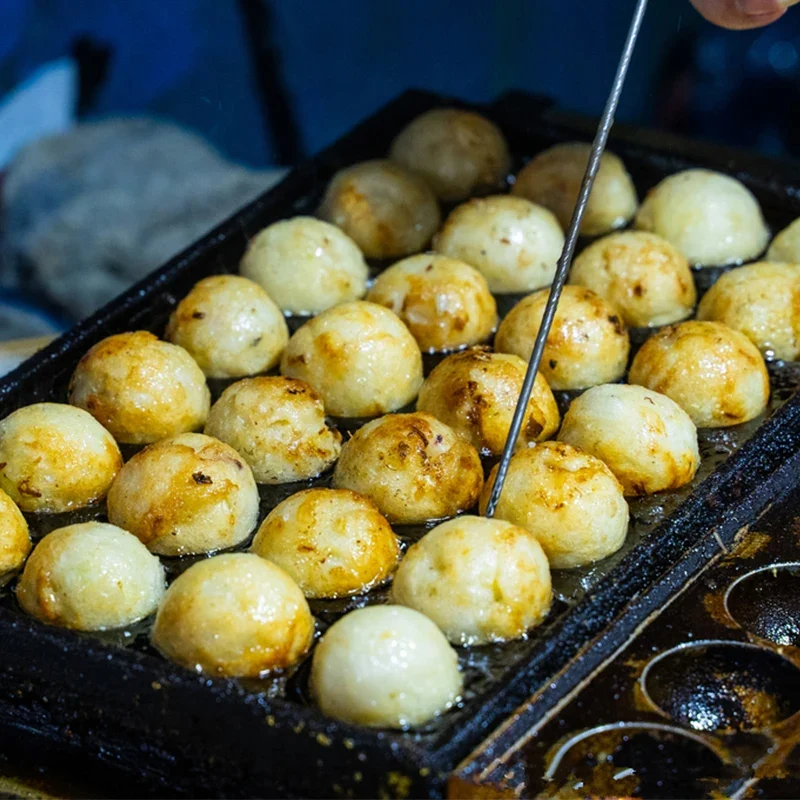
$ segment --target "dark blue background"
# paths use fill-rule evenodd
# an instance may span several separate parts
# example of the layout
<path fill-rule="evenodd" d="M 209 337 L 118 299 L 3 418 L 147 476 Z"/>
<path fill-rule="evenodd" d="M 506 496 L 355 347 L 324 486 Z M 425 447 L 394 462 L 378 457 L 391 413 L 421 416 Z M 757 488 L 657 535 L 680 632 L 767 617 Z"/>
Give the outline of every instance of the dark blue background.
<path fill-rule="evenodd" d="M 298 123 L 300 143 L 306 152 L 314 152 L 404 87 L 419 86 L 482 101 L 512 86 L 549 94 L 567 108 L 598 114 L 605 96 L 633 4 L 630 0 L 266 0 L 273 20 L 272 39 L 278 50 L 283 80 Z M 73 41 L 82 35 L 113 49 L 108 74 L 95 99 L 91 115 L 143 112 L 166 116 L 203 134 L 232 159 L 259 166 L 277 162 L 275 143 L 260 114 L 254 65 L 238 4 L 232 0 L 0 0 L 0 95 L 42 63 L 70 52 Z M 793 11 L 769 30 L 747 33 L 722 32 L 702 22 L 686 0 L 653 0 L 619 118 L 685 130 L 693 134 L 776 152 L 797 151 L 793 138 L 798 72 L 800 11 Z M 669 81 L 659 81 L 667 58 Z"/>

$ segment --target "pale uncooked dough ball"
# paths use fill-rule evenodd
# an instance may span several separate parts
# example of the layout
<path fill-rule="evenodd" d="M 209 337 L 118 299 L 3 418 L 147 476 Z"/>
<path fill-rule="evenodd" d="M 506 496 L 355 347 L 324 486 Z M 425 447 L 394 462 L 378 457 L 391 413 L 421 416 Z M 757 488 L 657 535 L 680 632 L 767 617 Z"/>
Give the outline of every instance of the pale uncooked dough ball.
<path fill-rule="evenodd" d="M 97 522 L 88 522 L 69 526 L 52 531 L 37 544 L 29 558 L 16 589 L 18 601 L 26 612 L 46 623 L 79 630 L 104 630 L 124 627 L 152 614 L 156 609 L 164 593 L 165 575 L 161 564 L 135 536 L 113 525 Z"/>
<path fill-rule="evenodd" d="M 299 328 L 291 338 L 282 360 L 281 371 L 284 375 L 305 381 L 319 393 L 329 414 L 341 417 L 362 417 L 375 416 L 400 409 L 414 400 L 422 383 L 422 356 L 418 345 L 406 326 L 394 313 L 380 305 L 361 301 L 342 305 L 324 312 Z"/>
<path fill-rule="evenodd" d="M 254 529 L 258 519 L 259 495 L 251 470 L 235 450 L 222 442 L 209 436 L 191 433 L 163 440 L 134 455 L 124 466 L 113 483 L 107 499 L 109 521 L 134 534 L 155 554 L 171 556 L 204 553 L 231 547 L 243 541 Z"/>
<path fill-rule="evenodd" d="M 366 161 L 341 170 L 332 178 L 318 213 L 324 219 L 338 226 L 353 239 L 368 258 L 399 258 L 423 250 L 439 226 L 440 212 L 436 196 L 424 180 L 398 165 L 386 160 Z"/>
<path fill-rule="evenodd" d="M 398 569 L 392 588 L 392 601 L 413 608 L 433 620 L 452 643 L 464 645 L 476 645 L 518 638 L 541 623 L 549 612 L 552 599 L 550 571 L 547 558 L 535 536 L 526 530 L 503 520 L 472 516 L 465 516 L 440 524 L 409 549 Z"/>
<path fill-rule="evenodd" d="M 237 553 L 221 555 L 195 563 L 172 583 L 159 607 L 151 636 L 152 643 L 165 657 L 193 671 L 219 677 L 258 677 L 274 670 L 289 667 L 301 659 L 312 645 L 314 621 L 302 591 L 284 571 L 274 564 L 254 554 Z"/>
<path fill-rule="evenodd" d="M 333 486 L 352 490 L 369 497 L 392 523 L 411 524 L 449 517 L 476 505 L 483 483 L 483 470 L 479 454 L 472 445 L 452 429 L 428 413 L 417 412 L 409 414 L 392 414 L 377 419 L 360 428 L 344 446 L 334 473 Z"/>
<path fill-rule="evenodd" d="M 205 429 L 205 433 L 227 443 L 242 456 L 252 470 L 257 482 L 265 484 L 281 484 L 313 478 L 328 469 L 338 458 L 341 447 L 341 436 L 337 430 L 327 425 L 322 400 L 310 386 L 302 381 L 276 376 L 243 379 L 227 388 L 212 408 Z"/>
<path fill-rule="evenodd" d="M 559 434 L 559 439 L 597 457 L 608 465 L 622 485 L 626 496 L 637 496 L 680 487 L 692 480 L 700 463 L 696 427 L 687 413 L 670 398 L 640 386 L 610 384 L 590 389 L 572 401 Z"/>
<path fill-rule="evenodd" d="M 58 513 L 87 506 L 103 499 L 122 464 L 122 459 L 118 446 L 109 432 L 85 411 L 65 404 L 39 403 L 18 409 L 0 422 L 0 489 L 8 493 L 24 512 Z"/>
<path fill-rule="evenodd" d="M 636 228 L 661 235 L 679 249 L 692 265 L 705 266 L 723 265 L 751 260 L 763 252 L 769 240 L 769 233 L 756 198 L 740 181 L 723 174 L 703 169 L 691 169 L 667 177 L 647 194 L 636 219 Z"/>
<path fill-rule="evenodd" d="M 570 224 L 588 162 L 591 147 L 588 143 L 573 142 L 554 145 L 536 156 L 518 173 L 512 192 L 523 197 L 552 210 L 565 230 Z M 580 230 L 583 236 L 600 236 L 623 226 L 635 215 L 638 205 L 636 190 L 622 160 L 608 150 L 603 154 Z"/>
<path fill-rule="evenodd" d="M 536 536 L 548 559 L 551 568 L 560 569 L 583 566 L 607 557 L 617 551 L 624 542 L 628 530 L 629 511 L 621 485 L 609 468 L 599 459 L 563 442 L 544 442 L 519 451 L 512 457 L 495 516 L 527 529 Z M 482 494 L 480 510 L 484 514 L 498 469 L 498 465 L 493 468 Z"/>
<path fill-rule="evenodd" d="M 761 262 L 732 270 L 722 275 L 705 295 L 698 308 L 697 319 L 711 320 L 723 323 L 744 334 L 768 357 L 792 361 L 800 359 L 800 265 Z"/>
<path fill-rule="evenodd" d="M 769 378 L 763 358 L 754 344 L 743 334 L 721 323 L 705 321 L 690 321 L 662 329 L 647 340 L 633 359 L 628 382 L 646 387 L 669 397 L 685 410 L 698 428 L 733 426 L 751 420 L 766 410 L 770 390 Z"/>
<path fill-rule="evenodd" d="M 577 256 L 573 263 L 570 274 L 570 282 L 591 289 L 617 308 L 626 324 L 637 327 L 661 326 L 682 320 L 690 316 L 696 302 L 696 291 L 693 277 L 686 258 L 671 244 L 657 235 L 641 231 L 627 231 L 612 234 L 593 243 Z"/>
<path fill-rule="evenodd" d="M 171 342 L 184 348 L 195 360 L 206 375 L 213 378 L 235 378 L 267 371 L 277 365 L 289 338 L 288 327 L 280 309 L 259 285 L 245 278 L 232 275 L 216 275 L 201 280 L 179 304 L 171 316 L 166 332 L 166 338 Z"/>
<path fill-rule="evenodd" d="M 508 354 L 493 353 L 487 348 L 476 347 L 449 356 L 437 365 L 425 381 L 419 395 L 417 409 L 431 414 L 465 437 L 481 453 L 494 456 L 502 454 L 528 365 L 520 357 Z M 545 379 L 538 373 L 536 378 L 518 441 L 517 448 L 552 437 L 558 429 L 560 417 L 556 401 Z"/>
<path fill-rule="evenodd" d="M 441 200 L 448 202 L 460 201 L 471 195 L 501 188 L 510 169 L 510 154 L 503 134 L 494 123 L 475 112 L 451 108 L 439 108 L 423 113 L 406 126 L 391 145 L 391 158 L 402 166 L 424 178 Z"/>
<path fill-rule="evenodd" d="M 800 264 L 800 217 L 775 236 L 767 252 L 766 259 L 772 262 L 783 263 Z"/>
<path fill-rule="evenodd" d="M 531 291 L 551 283 L 564 246 L 564 234 L 555 216 L 549 210 L 521 198 L 504 195 L 473 199 L 457 207 L 449 216 L 433 242 L 434 249 L 441 254 L 464 261 L 479 270 L 485 277 L 491 290 L 497 293 L 510 293 Z"/>
<path fill-rule="evenodd" d="M 203 426 L 210 406 L 210 395 L 203 372 L 185 349 L 159 339 L 145 330 L 109 336 L 93 347 L 81 359 L 72 376 L 69 388 L 69 402 L 90 412 L 120 442 L 128 444 L 147 444 L 169 436 L 198 429 Z"/>
<path fill-rule="evenodd" d="M 368 300 L 391 309 L 407 326 L 423 351 L 433 352 L 454 349 L 483 342 L 489 339 L 497 324 L 496 303 L 483 276 L 474 268 L 459 260 L 428 253 L 410 257 L 395 264 L 378 277 L 367 295 Z"/>
<path fill-rule="evenodd" d="M 353 610 L 330 627 L 315 650 L 310 677 L 310 691 L 325 715 L 351 723 L 373 727 L 402 728 L 420 725 L 448 710 L 460 697 L 462 686 L 457 654 L 434 624 L 424 616 L 409 608 L 382 605 Z"/>
<path fill-rule="evenodd" d="M 23 565 L 31 549 L 31 544 L 27 524 L 18 507 L 6 493 L 0 490 L 0 585 L 6 583 Z"/>
<path fill-rule="evenodd" d="M 553 323 L 547 339 L 540 367 L 541 372 L 553 390 L 573 390 L 616 381 L 622 377 L 626 369 L 630 348 L 629 335 L 617 309 L 590 290 L 579 286 L 565 286 L 559 301 Z M 530 357 L 549 295 L 549 289 L 543 289 L 525 298 L 513 308 L 500 325 L 495 340 L 495 349 L 499 352 L 515 354 L 527 361 Z"/>
<path fill-rule="evenodd" d="M 400 554 L 398 541 L 389 524 L 370 500 L 352 491 L 341 489 L 314 488 L 298 492 L 282 502 L 272 510 L 260 527 L 251 548 L 254 553 L 280 566 L 296 581 L 308 598 L 332 598 L 366 592 L 386 581 L 396 569 Z"/>
<path fill-rule="evenodd" d="M 286 312 L 300 315 L 318 313 L 335 305 L 361 298 L 366 291 L 368 268 L 360 249 L 348 235 L 331 223 L 305 216 L 278 221 L 264 229 L 252 239 L 240 265 L 241 274 L 261 285 L 275 302 Z"/>

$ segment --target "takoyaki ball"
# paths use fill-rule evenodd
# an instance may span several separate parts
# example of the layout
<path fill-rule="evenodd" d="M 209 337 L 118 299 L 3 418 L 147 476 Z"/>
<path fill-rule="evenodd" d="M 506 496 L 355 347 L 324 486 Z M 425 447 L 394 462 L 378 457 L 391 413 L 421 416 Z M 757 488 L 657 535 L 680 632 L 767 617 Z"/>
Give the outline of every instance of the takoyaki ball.
<path fill-rule="evenodd" d="M 248 279 L 232 275 L 216 275 L 201 280 L 179 304 L 171 316 L 166 332 L 166 338 L 171 342 L 184 348 L 196 361 L 207 377 L 214 378 L 234 378 L 264 372 L 276 366 L 289 337 L 287 324 L 280 309 L 258 284 Z"/>
<path fill-rule="evenodd" d="M 435 254 L 428 253 L 410 257 L 395 264 L 379 276 L 368 293 L 367 300 L 389 308 L 405 323 L 423 351 L 434 352 L 454 349 L 483 342 L 489 339 L 497 324 L 496 303 L 483 276 L 475 269 L 462 261 Z"/>
<path fill-rule="evenodd" d="M 451 108 L 439 108 L 423 113 L 406 126 L 394 141 L 391 148 L 391 159 L 425 179 L 440 199 L 447 202 L 460 201 L 474 194 L 501 188 L 510 169 L 510 154 L 503 134 L 493 122 L 474 112 Z"/>
<path fill-rule="evenodd" d="M 434 250 L 446 256 L 464 261 L 477 269 L 485 276 L 492 293 L 510 293 L 531 291 L 551 283 L 564 245 L 564 234 L 554 215 L 549 211 L 522 198 L 505 195 L 473 199 L 459 206 L 450 214 L 433 242 Z"/>
<path fill-rule="evenodd" d="M 417 404 L 417 410 L 428 412 L 466 438 L 481 454 L 498 456 L 502 453 L 528 365 L 520 357 L 509 354 L 493 353 L 488 348 L 476 347 L 449 356 L 436 366 L 422 386 Z M 552 437 L 558 429 L 560 418 L 557 404 L 551 390 L 540 372 L 536 377 L 517 445 L 518 448 Z"/>
<path fill-rule="evenodd" d="M 556 216 L 562 227 L 566 229 L 571 221 L 589 159 L 591 147 L 588 143 L 573 142 L 555 145 L 538 154 L 520 172 L 512 189 L 513 194 L 526 198 L 551 210 Z M 579 232 L 585 236 L 600 236 L 623 226 L 635 215 L 638 205 L 636 190 L 622 160 L 608 150 L 602 156 L 599 169 Z"/>
<path fill-rule="evenodd" d="M 23 512 L 59 513 L 88 506 L 103 499 L 123 463 L 120 451 L 111 434 L 86 411 L 65 404 L 39 403 L 18 409 L 0 422 L 0 488 L 10 496 Z"/>
<path fill-rule="evenodd" d="M 211 409 L 204 432 L 230 445 L 248 464 L 259 484 L 281 484 L 313 478 L 328 469 L 338 458 L 341 446 L 341 434 L 326 424 L 325 411 L 321 398 L 310 386 L 302 381 L 278 376 L 242 379 L 228 387 Z"/>
<path fill-rule="evenodd" d="M 209 552 L 234 546 L 244 540 L 254 529 L 258 519 L 259 495 L 251 470 L 235 450 L 222 442 L 209 436 L 190 433 L 163 440 L 134 455 L 124 466 L 113 483 L 107 499 L 109 521 L 134 534 L 150 551 L 160 555 L 175 556 Z"/>
<path fill-rule="evenodd" d="M 202 370 L 184 348 L 162 341 L 145 330 L 109 336 L 90 349 L 79 362 L 72 376 L 69 387 L 69 403 L 86 410 L 108 429 L 118 442 L 129 444 L 147 444 L 169 436 L 202 428 L 209 410 L 210 394 Z"/>
<path fill-rule="evenodd" d="M 681 487 L 692 480 L 700 463 L 696 428 L 688 414 L 670 398 L 640 386 L 610 384 L 591 388 L 573 400 L 565 416 L 558 438 L 604 461 L 622 485 L 626 496 L 638 496 Z"/>
<path fill-rule="evenodd" d="M 290 577 L 276 565 L 254 554 L 236 553 L 217 556 L 194 563 L 172 583 L 159 606 L 151 636 L 152 643 L 165 657 L 193 671 L 217 677 L 260 677 L 273 670 L 290 667 L 302 658 L 311 646 L 314 630 L 314 621 L 302 591 Z"/>
<path fill-rule="evenodd" d="M 372 421 L 358 430 L 344 446 L 334 472 L 333 486 L 358 492 L 370 498 L 391 523 L 414 524 L 451 516 L 476 505 L 483 483 L 483 469 L 478 451 L 458 433 L 428 413 L 417 412 L 408 414 L 391 414 Z"/>
<path fill-rule="evenodd" d="M 648 193 L 640 209 L 635 224 L 638 229 L 654 233 L 666 239 L 682 252 L 691 265 L 702 266 L 723 265 L 751 260 L 763 252 L 769 240 L 769 233 L 756 198 L 740 181 L 723 174 L 703 169 L 691 169 L 667 177 Z"/>
<path fill-rule="evenodd" d="M 704 296 L 698 308 L 697 319 L 720 322 L 744 334 L 768 357 L 792 361 L 800 358 L 800 265 L 761 262 L 744 266 L 723 274 Z"/>
<path fill-rule="evenodd" d="M 18 507 L 6 493 L 0 490 L 0 586 L 7 582 L 23 565 L 31 549 L 31 542 L 26 521 Z"/>
<path fill-rule="evenodd" d="M 612 234 L 593 243 L 575 258 L 570 273 L 570 282 L 591 289 L 618 309 L 626 325 L 638 327 L 655 327 L 677 322 L 690 316 L 696 302 L 696 291 L 693 277 L 686 258 L 671 244 L 657 235 L 641 231 L 626 231 Z"/>
<path fill-rule="evenodd" d="M 309 685 L 312 696 L 325 715 L 350 723 L 381 728 L 404 728 L 421 725 L 446 711 L 458 701 L 462 690 L 462 677 L 459 671 L 457 654 L 433 622 L 412 609 L 399 606 L 376 605 L 351 611 L 328 629 L 314 652 Z"/>
<path fill-rule="evenodd" d="M 583 287 L 569 285 L 564 287 L 546 343 L 540 368 L 542 374 L 553 390 L 573 390 L 615 381 L 622 377 L 626 368 L 630 349 L 629 335 L 617 309 L 590 290 Z M 495 349 L 499 352 L 515 354 L 526 361 L 530 358 L 549 295 L 549 289 L 543 289 L 525 298 L 513 308 L 500 325 L 495 341 Z"/>
<path fill-rule="evenodd" d="M 365 592 L 385 582 L 395 570 L 400 554 L 398 541 L 389 524 L 370 500 L 354 492 L 342 489 L 311 488 L 297 493 L 282 502 L 272 510 L 260 527 L 251 547 L 252 552 L 278 565 L 298 583 L 307 598 L 333 598 Z"/>
<path fill-rule="evenodd" d="M 318 313 L 335 305 L 361 298 L 367 289 L 368 268 L 360 249 L 349 236 L 333 224 L 307 216 L 300 216 L 276 222 L 264 229 L 252 239 L 240 265 L 241 274 L 261 285 L 284 312 L 301 315 Z"/>
<path fill-rule="evenodd" d="M 550 609 L 552 598 L 550 569 L 543 549 L 531 532 L 503 520 L 472 516 L 463 516 L 438 525 L 410 548 L 399 566 L 392 586 L 392 602 L 410 607 L 424 614 L 437 624 L 452 643 L 462 645 L 477 645 L 519 638 L 544 620 Z"/>
<path fill-rule="evenodd" d="M 322 313 L 299 328 L 291 338 L 282 358 L 281 371 L 283 375 L 305 381 L 322 397 L 327 413 L 340 417 L 362 417 L 375 416 L 397 410 L 413 401 L 422 383 L 422 356 L 417 342 L 397 315 L 379 304 L 361 301 L 341 305 Z"/>
<path fill-rule="evenodd" d="M 766 255 L 766 259 L 771 262 L 796 264 L 800 264 L 800 217 L 787 227 L 777 234 L 770 245 Z"/>
<path fill-rule="evenodd" d="M 770 392 L 769 377 L 763 358 L 757 347 L 743 334 L 719 322 L 689 321 L 662 329 L 647 340 L 634 358 L 629 375 L 629 383 L 643 386 L 671 398 L 689 415 L 698 428 L 725 427 L 739 424 L 755 418 L 765 410 Z"/>
<path fill-rule="evenodd" d="M 387 160 L 372 160 L 342 169 L 332 178 L 318 212 L 320 217 L 336 225 L 354 240 L 365 256 L 379 259 L 400 258 L 423 250 L 439 226 L 440 212 L 435 194 L 423 179 L 400 166 Z"/>
<path fill-rule="evenodd" d="M 135 536 L 113 525 L 99 522 L 87 522 L 57 529 L 45 536 L 35 547 L 26 564 L 16 589 L 17 599 L 25 611 L 45 623 L 85 631 L 117 629 L 143 619 L 155 611 L 164 593 L 165 575 L 161 564 Z"/>
<path fill-rule="evenodd" d="M 496 518 L 503 519 L 526 529 L 535 535 L 547 557 L 551 568 L 560 569 L 583 566 L 607 557 L 617 551 L 624 542 L 628 527 L 629 511 L 621 485 L 612 472 L 600 459 L 562 442 L 544 442 L 519 451 L 513 455 L 495 514 Z M 497 474 L 499 464 L 492 470 L 481 498 L 480 511 L 484 514 Z"/>

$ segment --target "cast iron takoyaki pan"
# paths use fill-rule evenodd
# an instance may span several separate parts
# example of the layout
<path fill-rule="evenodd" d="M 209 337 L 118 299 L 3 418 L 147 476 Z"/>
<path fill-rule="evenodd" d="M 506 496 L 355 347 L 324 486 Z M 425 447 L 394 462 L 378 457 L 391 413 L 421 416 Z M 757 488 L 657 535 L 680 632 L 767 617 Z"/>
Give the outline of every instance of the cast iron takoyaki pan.
<path fill-rule="evenodd" d="M 43 626 L 22 615 L 7 592 L 0 609 L 0 722 L 5 732 L 20 730 L 47 744 L 41 752 L 61 761 L 74 748 L 85 758 L 130 776 L 129 789 L 106 787 L 105 793 L 135 793 L 234 796 L 418 796 L 443 794 L 450 771 L 524 700 L 564 669 L 575 668 L 570 680 L 576 683 L 651 612 L 631 600 L 648 591 L 712 530 L 746 523 L 784 487 L 775 474 L 800 445 L 800 400 L 791 397 L 800 380 L 792 365 L 775 365 L 769 419 L 700 437 L 704 463 L 692 487 L 632 503 L 632 529 L 622 551 L 592 568 L 553 575 L 558 600 L 549 620 L 527 640 L 465 651 L 461 661 L 467 677 L 465 702 L 423 729 L 399 733 L 359 728 L 325 719 L 308 700 L 303 667 L 290 677 L 260 683 L 208 680 L 173 667 L 149 649 L 144 629 L 104 638 L 88 637 Z M 313 211 L 334 171 L 347 164 L 384 155 L 399 129 L 420 112 L 455 101 L 413 91 L 399 98 L 168 264 L 13 372 L 0 385 L 0 416 L 30 402 L 64 398 L 67 380 L 78 359 L 90 346 L 109 334 L 143 327 L 161 335 L 171 309 L 199 278 L 235 270 L 249 238 L 271 221 Z M 800 214 L 800 168 L 636 130 L 620 129 L 611 146 L 625 160 L 641 194 L 670 172 L 699 165 L 734 173 L 755 192 L 773 229 L 781 228 Z M 519 166 L 526 157 L 555 142 L 589 137 L 585 122 L 562 117 L 543 100 L 515 93 L 479 109 L 503 128 Z M 344 609 L 331 604 L 314 608 L 323 625 L 335 619 Z M 262 513 L 286 496 L 286 487 L 262 493 Z M 554 702 L 570 689 L 563 683 L 544 693 Z M 602 644 L 588 653 L 589 643 Z"/>

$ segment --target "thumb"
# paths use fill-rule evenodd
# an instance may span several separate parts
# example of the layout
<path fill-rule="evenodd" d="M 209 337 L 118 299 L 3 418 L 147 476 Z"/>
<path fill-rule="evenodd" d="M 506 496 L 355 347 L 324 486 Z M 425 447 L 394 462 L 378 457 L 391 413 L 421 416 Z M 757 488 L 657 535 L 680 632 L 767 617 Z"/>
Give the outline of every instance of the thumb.
<path fill-rule="evenodd" d="M 794 5 L 799 0 L 690 0 L 696 9 L 708 20 L 723 27 L 740 30 L 760 27 L 773 22 L 782 16 L 790 5 Z"/>

